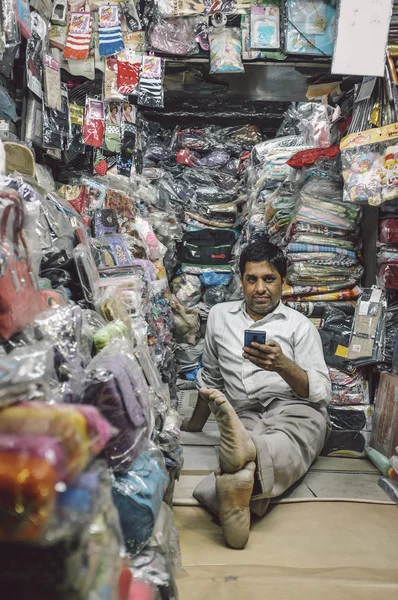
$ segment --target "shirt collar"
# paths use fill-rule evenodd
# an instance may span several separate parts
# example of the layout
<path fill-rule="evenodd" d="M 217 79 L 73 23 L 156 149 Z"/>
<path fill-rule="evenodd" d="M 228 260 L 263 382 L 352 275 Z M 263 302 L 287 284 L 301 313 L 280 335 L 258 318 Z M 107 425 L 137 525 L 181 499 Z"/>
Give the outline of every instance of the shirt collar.
<path fill-rule="evenodd" d="M 265 319 L 269 320 L 274 317 L 279 318 L 287 318 L 287 311 L 285 306 L 281 300 L 272 313 L 265 315 L 261 321 Z M 234 302 L 232 306 L 228 309 L 230 313 L 236 313 L 242 311 L 245 315 L 249 316 L 246 311 L 246 305 L 244 300 L 241 302 Z"/>

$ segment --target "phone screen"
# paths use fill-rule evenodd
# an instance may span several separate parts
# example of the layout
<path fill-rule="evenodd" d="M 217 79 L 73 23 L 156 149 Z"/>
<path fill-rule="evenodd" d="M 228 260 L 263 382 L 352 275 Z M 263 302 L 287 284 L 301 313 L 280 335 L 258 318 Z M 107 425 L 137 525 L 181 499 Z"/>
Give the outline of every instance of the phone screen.
<path fill-rule="evenodd" d="M 249 348 L 251 347 L 251 343 L 254 342 L 264 345 L 266 342 L 266 333 L 262 331 L 248 330 L 246 330 L 245 333 L 244 342 L 244 346 Z"/>

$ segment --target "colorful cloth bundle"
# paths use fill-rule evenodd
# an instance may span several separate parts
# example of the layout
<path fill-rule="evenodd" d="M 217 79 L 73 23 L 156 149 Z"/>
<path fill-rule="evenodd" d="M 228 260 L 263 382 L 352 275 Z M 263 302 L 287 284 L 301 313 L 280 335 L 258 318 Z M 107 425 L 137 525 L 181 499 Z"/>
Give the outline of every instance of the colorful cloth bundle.
<path fill-rule="evenodd" d="M 329 367 L 329 373 L 332 384 L 332 391 L 331 404 L 336 405 L 365 405 L 369 404 L 369 394 L 368 383 L 362 371 L 358 369 L 352 374 L 348 374 L 342 371 Z"/>
<path fill-rule="evenodd" d="M 130 471 L 114 476 L 112 490 L 114 502 L 118 510 L 126 547 L 129 552 L 135 554 L 141 550 L 149 540 L 152 534 L 155 524 L 167 486 L 168 480 L 165 469 L 163 457 L 159 451 L 155 458 L 149 452 L 144 452 L 137 459 L 132 466 Z"/>

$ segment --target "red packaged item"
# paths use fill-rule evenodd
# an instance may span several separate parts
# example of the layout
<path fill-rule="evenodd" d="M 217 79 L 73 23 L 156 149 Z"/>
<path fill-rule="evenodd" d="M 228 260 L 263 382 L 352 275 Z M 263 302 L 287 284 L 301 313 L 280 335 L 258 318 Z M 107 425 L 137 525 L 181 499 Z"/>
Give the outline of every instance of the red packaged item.
<path fill-rule="evenodd" d="M 83 140 L 85 145 L 96 147 L 102 147 L 105 128 L 105 121 L 104 102 L 91 98 L 87 98 L 86 101 L 85 117 L 83 129 Z"/>
<path fill-rule="evenodd" d="M 141 55 L 133 51 L 126 45 L 125 50 L 118 54 L 117 85 L 119 93 L 125 95 L 134 93 L 136 91 L 139 81 L 141 61 Z"/>
<path fill-rule="evenodd" d="M 398 290 L 398 264 L 386 264 L 381 266 L 378 276 L 378 282 L 381 288 L 388 290 Z"/>
<path fill-rule="evenodd" d="M 64 59 L 81 60 L 86 59 L 89 55 L 92 27 L 92 17 L 90 12 L 71 12 L 68 33 L 64 51 Z"/>
<path fill-rule="evenodd" d="M 35 318 L 44 308 L 44 303 L 37 284 L 31 265 L 29 252 L 23 232 L 24 216 L 24 209 L 23 200 L 19 193 L 6 187 L 0 193 L 0 263 L 1 267 L 0 276 L 0 337 L 7 340 L 16 333 L 21 331 L 32 322 Z"/>
<path fill-rule="evenodd" d="M 287 165 L 293 168 L 301 168 L 305 166 L 310 166 L 316 163 L 319 158 L 324 157 L 331 158 L 335 158 L 338 156 L 340 149 L 338 145 L 333 146 L 328 148 L 317 148 L 306 150 L 301 151 L 297 153 L 293 156 L 287 161 Z"/>
<path fill-rule="evenodd" d="M 380 237 L 379 242 L 385 244 L 398 244 L 398 219 L 388 218 L 380 221 Z"/>
<path fill-rule="evenodd" d="M 195 152 L 185 149 L 181 149 L 177 152 L 176 157 L 176 162 L 187 166 L 193 167 L 197 166 L 197 160 L 200 156 Z"/>

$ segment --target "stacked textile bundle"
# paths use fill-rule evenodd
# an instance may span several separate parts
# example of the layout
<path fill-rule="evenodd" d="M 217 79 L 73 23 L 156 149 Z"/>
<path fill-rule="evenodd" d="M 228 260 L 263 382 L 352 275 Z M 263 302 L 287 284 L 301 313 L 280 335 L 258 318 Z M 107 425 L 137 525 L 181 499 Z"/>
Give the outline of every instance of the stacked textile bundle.
<path fill-rule="evenodd" d="M 249 125 L 226 127 L 167 128 L 141 119 L 141 126 L 143 133 L 143 173 L 150 183 L 150 190 L 154 197 L 153 204 L 157 207 L 172 210 L 184 231 L 178 260 L 182 270 L 171 269 L 169 273 L 173 298 L 175 353 L 178 378 L 177 383 L 180 392 L 195 389 L 196 373 L 200 367 L 203 350 L 203 340 L 208 312 L 214 304 L 225 301 L 231 297 L 229 286 L 232 279 L 231 266 L 234 246 L 238 237 L 243 215 L 242 208 L 247 201 L 246 189 L 241 177 L 245 168 L 245 163 L 254 145 L 261 141 L 261 135 L 257 127 Z"/>
<path fill-rule="evenodd" d="M 343 203 L 343 188 L 341 180 L 335 176 L 331 168 L 315 166 L 307 172 L 303 178 L 302 185 L 296 197 L 294 213 L 285 238 L 288 263 L 287 287 L 284 292 L 287 302 L 292 301 L 311 301 L 311 296 L 316 296 L 316 301 L 334 301 L 355 299 L 359 293 L 357 285 L 363 273 L 358 252 L 359 242 L 359 226 L 361 218 L 361 208 L 355 205 Z"/>

